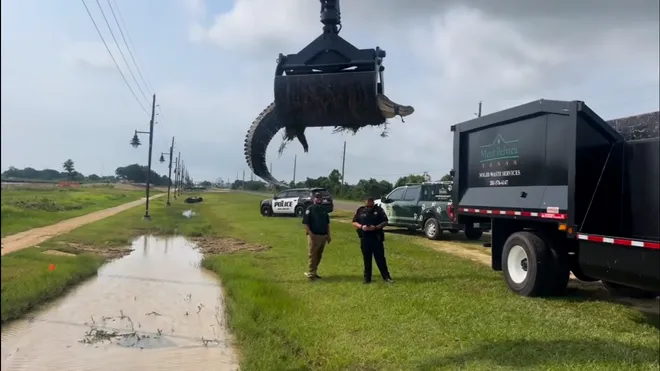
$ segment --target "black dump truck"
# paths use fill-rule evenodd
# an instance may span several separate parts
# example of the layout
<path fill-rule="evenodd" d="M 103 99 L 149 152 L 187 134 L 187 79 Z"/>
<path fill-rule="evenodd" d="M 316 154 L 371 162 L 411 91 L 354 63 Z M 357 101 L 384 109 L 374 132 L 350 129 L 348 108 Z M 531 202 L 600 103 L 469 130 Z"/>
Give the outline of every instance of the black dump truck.
<path fill-rule="evenodd" d="M 584 102 L 539 100 L 451 126 L 454 136 L 454 154 L 453 219 L 460 224 L 491 223 L 492 269 L 502 271 L 509 289 L 523 296 L 544 296 L 561 295 L 566 289 L 570 274 L 583 281 L 601 281 L 614 294 L 633 297 L 654 297 L 660 294 L 660 152 L 656 126 L 648 131 L 650 138 L 629 140 L 590 109 Z"/>

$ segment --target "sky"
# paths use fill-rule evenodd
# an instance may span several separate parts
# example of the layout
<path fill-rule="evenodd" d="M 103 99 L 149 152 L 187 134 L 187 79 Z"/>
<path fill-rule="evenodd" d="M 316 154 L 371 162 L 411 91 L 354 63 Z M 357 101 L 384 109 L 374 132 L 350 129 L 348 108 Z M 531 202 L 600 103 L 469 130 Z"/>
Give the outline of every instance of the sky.
<path fill-rule="evenodd" d="M 319 1 L 309 0 L 130 0 L 98 0 L 119 43 L 114 43 L 96 0 L 84 0 L 137 99 L 133 96 L 106 50 L 80 0 L 2 0 L 1 166 L 4 171 L 10 166 L 60 169 L 66 158 L 74 159 L 77 170 L 85 174 L 111 175 L 118 166 L 147 162 L 147 136 L 136 150 L 128 144 L 135 130 L 148 131 L 151 94 L 155 93 L 157 106 L 153 156 L 155 172 L 167 173 L 166 165 L 156 161 L 162 152 L 168 152 L 173 135 L 176 147 L 194 180 L 232 180 L 251 176 L 243 155 L 244 138 L 252 121 L 273 99 L 273 77 L 277 55 L 296 53 L 320 34 Z M 331 134 L 331 128 L 306 130 L 310 151 L 305 154 L 296 140 L 279 156 L 280 135 L 271 142 L 267 158 L 277 179 L 292 180 L 294 155 L 297 159 L 296 179 L 326 175 L 333 169 L 341 169 L 343 142 L 347 141 L 345 176 L 349 184 L 368 177 L 395 181 L 399 176 L 426 171 L 437 180 L 452 167 L 452 136 L 449 126 L 474 118 L 480 100 L 485 114 L 538 99 L 583 100 L 605 120 L 658 110 L 660 98 L 659 6 L 657 0 L 496 0 L 344 0 L 341 4 L 343 30 L 339 34 L 358 48 L 385 48 L 386 94 L 394 101 L 415 107 L 415 113 L 404 120 L 391 119 L 388 138 L 380 138 L 380 129 L 370 128 L 351 134 Z M 108 5 L 112 5 L 141 73 L 136 71 Z M 119 44 L 135 77 L 134 81 L 118 49 Z"/>

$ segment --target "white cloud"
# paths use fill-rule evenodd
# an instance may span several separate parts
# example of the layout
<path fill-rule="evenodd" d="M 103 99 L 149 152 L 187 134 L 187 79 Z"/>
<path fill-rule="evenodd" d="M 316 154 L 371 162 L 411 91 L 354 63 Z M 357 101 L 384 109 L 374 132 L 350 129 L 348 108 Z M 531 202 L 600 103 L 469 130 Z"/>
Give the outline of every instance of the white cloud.
<path fill-rule="evenodd" d="M 102 42 L 98 41 L 99 42 L 76 42 L 67 46 L 62 52 L 62 57 L 65 62 L 69 64 L 82 64 L 97 68 L 115 68 L 114 64 L 111 58 Z"/>
<path fill-rule="evenodd" d="M 398 175 L 426 170 L 436 179 L 452 166 L 452 141 L 449 126 L 473 118 L 478 102 L 483 100 L 484 114 L 538 98 L 584 100 L 605 119 L 658 109 L 659 70 L 658 1 L 583 0 L 579 1 L 501 0 L 418 0 L 410 3 L 397 0 L 342 1 L 342 36 L 360 49 L 380 46 L 389 52 L 385 61 L 386 92 L 393 100 L 412 105 L 417 109 L 404 123 L 394 118 L 389 126 L 389 138 L 380 138 L 380 128 L 367 128 L 355 135 L 330 135 L 331 129 L 307 129 L 310 152 L 304 155 L 298 142 L 290 144 L 281 158 L 277 155 L 278 135 L 270 146 L 267 160 L 272 161 L 276 178 L 292 178 L 293 158 L 297 155 L 297 179 L 328 174 L 331 169 L 340 167 L 343 141 L 347 141 L 347 180 L 388 175 L 394 181 Z M 233 177 L 247 167 L 243 157 L 243 140 L 252 121 L 273 98 L 273 71 L 278 53 L 296 53 L 320 34 L 319 2 L 314 0 L 239 0 L 228 10 L 215 10 L 226 5 L 203 0 L 182 0 L 174 5 L 166 3 L 156 13 L 139 2 L 122 9 L 143 71 L 155 89 L 164 114 L 163 124 L 157 127 L 156 142 L 165 151 L 173 135 L 196 178 Z M 59 155 L 53 166 L 59 166 L 59 157 L 79 157 L 81 171 L 96 172 L 96 162 L 106 161 L 106 168 L 144 159 L 144 150 L 134 151 L 125 144 L 134 128 L 148 123 L 117 73 L 101 42 L 73 42 L 71 40 L 97 40 L 95 32 L 79 4 L 52 8 L 53 12 L 33 11 L 43 5 L 37 0 L 12 3 L 22 10 L 3 21 L 2 164 L 41 166 L 61 148 L 67 155 Z M 29 130 L 41 132 L 46 139 L 34 148 L 48 148 L 48 152 L 30 151 L 13 143 L 30 140 Z M 71 147 L 66 136 L 95 133 L 103 137 L 99 142 Z M 39 101 L 40 110 L 29 110 Z"/>
<path fill-rule="evenodd" d="M 534 9 L 535 2 L 505 1 L 498 7 L 510 9 L 510 14 L 479 1 L 416 2 L 414 7 L 394 0 L 342 2 L 342 36 L 359 47 L 372 47 L 378 43 L 389 52 L 386 60 L 386 90 L 391 99 L 416 106 L 416 112 L 404 123 L 392 122 L 388 139 L 380 139 L 374 129 L 348 138 L 353 144 L 349 149 L 350 155 L 374 164 L 370 170 L 380 173 L 397 173 L 412 169 L 451 168 L 451 140 L 450 125 L 473 117 L 478 101 L 484 100 L 484 113 L 541 98 L 583 99 L 594 105 L 613 96 L 605 90 L 609 86 L 628 87 L 638 84 L 657 83 L 658 36 L 647 32 L 659 22 L 646 16 L 643 8 L 622 8 L 617 2 L 607 2 L 605 10 L 586 7 L 557 6 Z M 206 30 L 206 41 L 233 53 L 240 53 L 250 60 L 272 59 L 278 53 L 295 53 L 321 33 L 318 2 L 298 0 L 275 2 L 260 0 L 237 0 L 230 11 L 212 16 L 213 22 Z M 338 147 L 343 139 L 312 129 L 309 140 L 311 150 L 317 159 L 319 151 Z M 385 153 L 374 152 L 374 147 L 384 149 Z M 253 107 L 255 116 L 262 107 Z M 264 90 L 271 82 L 263 83 Z"/>

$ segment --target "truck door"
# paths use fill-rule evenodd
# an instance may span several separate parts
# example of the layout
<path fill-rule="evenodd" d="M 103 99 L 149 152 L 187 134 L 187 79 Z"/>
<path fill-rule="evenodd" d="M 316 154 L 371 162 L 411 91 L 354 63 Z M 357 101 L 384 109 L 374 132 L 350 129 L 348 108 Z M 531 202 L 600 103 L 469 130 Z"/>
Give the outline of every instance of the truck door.
<path fill-rule="evenodd" d="M 393 225 L 398 223 L 399 218 L 399 214 L 402 212 L 399 203 L 402 202 L 403 196 L 405 191 L 405 187 L 401 187 L 394 190 L 389 194 L 385 197 L 391 202 L 385 203 L 381 203 L 380 205 L 385 212 L 389 220 L 389 224 Z"/>
<path fill-rule="evenodd" d="M 402 200 L 398 203 L 400 206 L 401 211 L 400 213 L 399 222 L 408 225 L 414 225 L 417 223 L 416 219 L 419 215 L 421 211 L 419 208 L 419 199 L 421 191 L 421 186 L 416 185 L 406 187 L 406 190 Z"/>

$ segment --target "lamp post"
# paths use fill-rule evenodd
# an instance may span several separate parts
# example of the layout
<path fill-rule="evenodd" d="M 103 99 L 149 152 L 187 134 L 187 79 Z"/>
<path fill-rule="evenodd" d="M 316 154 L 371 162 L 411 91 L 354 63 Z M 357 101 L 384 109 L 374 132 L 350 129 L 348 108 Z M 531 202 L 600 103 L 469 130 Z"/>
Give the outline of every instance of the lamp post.
<path fill-rule="evenodd" d="M 174 138 L 173 136 L 169 152 L 168 179 L 168 188 L 167 203 L 166 201 L 167 206 L 171 206 L 170 198 L 170 194 L 172 182 L 171 178 L 172 168 L 173 152 L 174 142 Z M 168 154 L 162 152 L 159 160 L 161 163 L 165 162 L 164 154 Z"/>
<path fill-rule="evenodd" d="M 154 116 L 155 118 L 155 107 L 156 95 L 154 94 L 153 96 L 151 118 L 150 121 L 150 130 L 146 132 L 135 130 L 134 135 L 130 143 L 135 149 L 141 144 L 139 139 L 138 134 L 148 134 L 149 136 L 148 166 L 146 177 L 146 194 L 145 211 L 144 220 L 150 220 L 151 218 L 149 212 L 150 189 L 151 175 L 152 152 L 153 146 Z"/>

